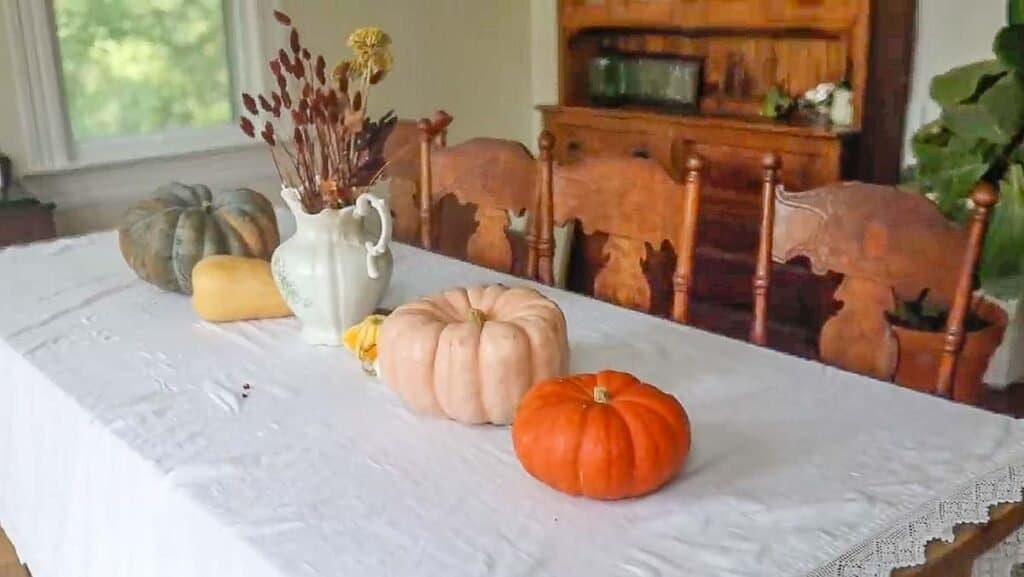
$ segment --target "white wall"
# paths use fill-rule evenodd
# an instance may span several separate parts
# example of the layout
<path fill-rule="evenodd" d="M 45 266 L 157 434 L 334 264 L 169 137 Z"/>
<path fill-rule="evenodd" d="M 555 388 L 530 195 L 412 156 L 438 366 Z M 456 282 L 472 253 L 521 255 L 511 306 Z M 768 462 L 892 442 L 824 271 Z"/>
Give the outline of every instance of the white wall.
<path fill-rule="evenodd" d="M 532 76 L 531 87 L 532 105 L 558 104 L 558 45 L 557 0 L 530 0 L 530 36 Z M 534 136 L 531 142 L 535 141 L 542 128 L 541 114 L 535 112 L 533 116 L 532 132 Z"/>
<path fill-rule="evenodd" d="M 908 145 L 904 160 L 908 164 L 914 162 L 909 147 L 909 139 L 919 127 L 937 118 L 941 111 L 928 95 L 931 78 L 954 67 L 982 60 L 995 58 L 991 47 L 996 33 L 1006 22 L 1005 0 L 919 0 L 918 5 L 917 41 L 910 99 L 907 114 L 907 135 Z"/>
<path fill-rule="evenodd" d="M 347 53 L 345 42 L 349 32 L 358 27 L 372 25 L 384 28 L 393 38 L 396 63 L 394 72 L 382 85 L 371 106 L 379 112 L 393 107 L 403 117 L 423 117 L 442 107 L 455 116 L 450 136 L 456 141 L 472 136 L 491 136 L 528 140 L 530 136 L 530 5 L 524 0 L 285 0 L 284 4 L 302 33 L 306 44 L 323 53 L 331 60 Z"/>
<path fill-rule="evenodd" d="M 12 158 L 16 165 L 24 165 L 25 153 L 19 118 L 19 112 L 13 92 L 6 88 L 15 82 L 12 57 L 10 50 L 5 23 L 0 21 L 0 150 Z M 10 0 L 0 0 L 0 2 L 5 2 Z"/>

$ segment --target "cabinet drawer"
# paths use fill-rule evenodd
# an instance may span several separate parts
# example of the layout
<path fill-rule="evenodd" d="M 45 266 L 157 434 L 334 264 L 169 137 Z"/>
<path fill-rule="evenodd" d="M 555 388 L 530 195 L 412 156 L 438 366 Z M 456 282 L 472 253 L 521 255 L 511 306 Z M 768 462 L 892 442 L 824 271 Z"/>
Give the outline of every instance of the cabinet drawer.
<path fill-rule="evenodd" d="M 629 156 L 649 158 L 659 161 L 671 171 L 672 161 L 672 138 L 669 134 L 661 135 L 635 130 L 621 130 L 610 128 L 564 124 L 560 124 L 552 128 L 556 138 L 556 160 L 565 163 L 571 163 L 586 157 L 607 156 Z"/>
<path fill-rule="evenodd" d="M 715 144 L 688 143 L 683 149 L 696 152 L 704 158 L 706 167 L 706 177 L 710 185 L 717 189 L 734 191 L 738 193 L 755 195 L 759 194 L 763 179 L 762 158 L 770 151 Z M 785 186 L 793 190 L 803 190 L 817 185 L 814 177 L 816 164 L 822 162 L 821 157 L 783 152 L 779 155 L 783 165 L 782 178 Z"/>

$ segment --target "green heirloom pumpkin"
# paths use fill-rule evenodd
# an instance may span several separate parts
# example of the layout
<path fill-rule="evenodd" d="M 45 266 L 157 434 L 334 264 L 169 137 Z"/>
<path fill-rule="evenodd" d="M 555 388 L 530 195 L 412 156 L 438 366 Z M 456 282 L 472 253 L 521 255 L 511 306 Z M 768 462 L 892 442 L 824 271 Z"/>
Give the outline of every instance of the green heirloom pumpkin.
<path fill-rule="evenodd" d="M 205 256 L 223 254 L 269 259 L 280 241 L 274 208 L 268 199 L 255 191 L 242 189 L 213 194 L 207 186 L 173 183 L 159 188 L 154 197 L 137 205 L 126 214 L 119 229 L 120 249 L 126 262 L 140 278 L 163 289 L 188 294 L 192 293 L 191 269 Z"/>

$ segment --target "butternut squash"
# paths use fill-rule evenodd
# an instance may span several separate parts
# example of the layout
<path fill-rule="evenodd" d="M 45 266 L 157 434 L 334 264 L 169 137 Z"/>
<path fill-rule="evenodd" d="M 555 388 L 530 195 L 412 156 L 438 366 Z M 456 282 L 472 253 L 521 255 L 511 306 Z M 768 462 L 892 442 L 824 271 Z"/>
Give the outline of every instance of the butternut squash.
<path fill-rule="evenodd" d="M 270 263 L 262 259 L 225 255 L 204 257 L 192 270 L 193 306 L 200 318 L 212 322 L 226 322 L 287 317 L 293 314 L 282 297 L 272 277 Z"/>

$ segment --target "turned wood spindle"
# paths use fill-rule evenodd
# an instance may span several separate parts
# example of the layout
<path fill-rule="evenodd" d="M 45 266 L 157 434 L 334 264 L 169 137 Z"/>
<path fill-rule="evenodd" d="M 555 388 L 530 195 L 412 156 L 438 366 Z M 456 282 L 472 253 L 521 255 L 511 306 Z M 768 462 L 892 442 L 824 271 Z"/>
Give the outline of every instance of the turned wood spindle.
<path fill-rule="evenodd" d="M 775 197 L 779 182 L 779 175 L 781 168 L 781 162 L 778 156 L 770 153 L 763 158 L 762 213 L 756 268 L 753 284 L 754 304 L 754 316 L 750 334 L 750 342 L 760 346 L 767 346 L 767 322 L 769 302 L 775 214 Z"/>
<path fill-rule="evenodd" d="M 419 205 L 421 242 L 422 248 L 429 250 L 433 249 L 432 222 L 432 176 L 431 153 L 433 142 L 436 136 L 432 122 L 427 119 L 421 119 L 418 124 L 420 131 L 420 186 Z"/>
<path fill-rule="evenodd" d="M 553 151 L 555 144 L 555 137 L 550 131 L 543 131 L 538 140 L 538 190 L 536 196 L 536 206 L 531 219 L 530 227 L 528 264 L 527 271 L 528 277 L 550 286 L 554 286 L 553 262 L 554 250 L 553 191 Z"/>
<path fill-rule="evenodd" d="M 689 322 L 690 314 L 690 303 L 693 281 L 701 189 L 701 174 L 704 164 L 700 156 L 694 154 L 686 160 L 685 195 L 683 213 L 683 224 L 680 228 L 680 238 L 678 239 L 676 272 L 673 277 L 674 294 L 673 305 L 673 320 L 684 324 Z"/>
<path fill-rule="evenodd" d="M 992 209 L 999 201 L 999 193 L 991 183 L 983 182 L 976 186 L 970 196 L 975 206 L 969 227 L 967 247 L 959 274 L 956 290 L 947 322 L 945 340 L 940 364 L 936 390 L 938 395 L 951 399 L 954 395 L 955 378 L 959 357 L 965 343 L 965 323 L 972 301 L 974 284 L 973 280 L 981 257 Z"/>
<path fill-rule="evenodd" d="M 437 145 L 443 148 L 447 146 L 448 129 L 454 119 L 453 117 L 443 110 L 438 110 L 434 115 L 430 121 L 430 125 L 431 135 Z"/>

